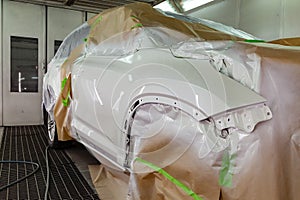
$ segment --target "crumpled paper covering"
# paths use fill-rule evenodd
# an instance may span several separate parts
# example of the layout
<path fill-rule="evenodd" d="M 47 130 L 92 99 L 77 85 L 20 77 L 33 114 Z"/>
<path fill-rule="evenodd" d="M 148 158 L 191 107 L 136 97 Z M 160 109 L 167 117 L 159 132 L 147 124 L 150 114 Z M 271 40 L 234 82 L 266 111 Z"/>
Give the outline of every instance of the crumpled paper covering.
<path fill-rule="evenodd" d="M 162 27 L 180 32 L 193 38 L 205 39 L 206 40 L 244 40 L 231 34 L 227 34 L 223 32 L 214 29 L 202 24 L 179 20 L 179 19 L 168 17 L 153 8 L 148 4 L 144 3 L 134 3 L 132 4 L 128 4 L 124 6 L 114 8 L 104 11 L 90 19 L 88 22 L 91 26 L 90 34 L 88 40 L 97 45 L 98 44 L 114 35 L 116 35 L 119 33 L 130 31 L 135 28 L 142 27 Z"/>
<path fill-rule="evenodd" d="M 270 43 L 283 45 L 288 46 L 300 46 L 300 37 L 295 37 L 297 38 L 284 38 L 272 41 L 270 41 Z"/>
<path fill-rule="evenodd" d="M 254 36 L 241 30 L 236 29 L 230 26 L 225 25 L 217 22 L 201 18 L 197 18 L 190 16 L 185 15 L 166 11 L 167 12 L 161 12 L 164 14 L 170 17 L 172 17 L 185 21 L 192 23 L 199 23 L 203 25 L 207 26 L 211 28 L 230 35 L 233 35 L 239 38 L 243 38 L 249 40 L 261 40 L 261 39 Z"/>
<path fill-rule="evenodd" d="M 209 141 L 210 136 L 204 133 L 204 128 L 200 127 L 198 122 L 186 113 L 168 106 L 159 104 L 147 104 L 140 107 L 137 111 L 132 126 L 131 137 L 134 144 L 133 155 L 149 162 L 164 170 L 176 179 L 184 184 L 198 195 L 207 199 L 219 199 L 220 187 L 218 184 L 218 170 L 220 163 L 218 160 L 221 150 L 217 148 L 221 145 L 209 145 L 209 142 L 218 142 L 216 141 Z M 160 173 L 139 162 L 135 161 L 132 167 L 133 172 L 130 178 L 130 197 L 135 200 L 142 199 L 149 199 L 153 200 L 158 199 L 194 199 Z M 223 150 L 228 145 L 223 145 Z M 214 153 L 210 153 L 210 151 L 218 151 Z"/>
<path fill-rule="evenodd" d="M 94 186 L 101 200 L 123 200 L 127 199 L 128 191 L 128 186 L 129 178 L 128 174 L 105 167 L 102 165 L 89 165 L 89 169 L 91 177 L 93 181 Z"/>
<path fill-rule="evenodd" d="M 84 59 L 84 56 L 90 54 L 98 56 L 105 55 L 121 56 L 126 54 L 133 53 L 139 49 L 148 47 L 157 48 L 169 48 L 173 45 L 186 40 L 231 40 L 235 41 L 244 40 L 236 35 L 237 30 L 233 29 L 228 29 L 224 32 L 215 29 L 216 24 L 211 25 L 210 23 L 202 24 L 198 21 L 188 20 L 183 21 L 173 17 L 169 17 L 153 8 L 149 4 L 143 3 L 135 3 L 106 10 L 93 17 L 77 29 L 72 32 L 63 42 L 56 55 L 49 65 L 54 68 L 56 62 L 62 63 L 60 69 L 60 82 L 69 76 L 72 70 L 73 64 L 80 59 Z M 69 109 L 64 109 L 60 99 L 50 100 L 43 101 L 48 112 L 54 111 L 54 118 L 57 123 L 57 128 L 58 138 L 62 140 L 68 139 L 75 133 L 70 133 L 71 130 L 70 125 L 72 118 L 66 111 Z M 61 90 L 56 84 L 57 88 L 45 88 L 45 90 L 54 90 L 56 98 L 60 97 Z M 44 98 L 50 97 L 44 94 Z M 52 102 L 56 102 L 54 107 Z M 233 31 L 232 35 L 229 31 Z M 55 107 L 61 109 L 53 109 Z M 67 94 L 63 94 L 65 97 Z"/>
<path fill-rule="evenodd" d="M 267 103 L 273 114 L 273 119 L 259 124 L 251 134 L 236 132 L 224 146 L 215 151 L 203 151 L 204 132 L 199 129 L 195 122 L 181 114 L 181 120 L 185 119 L 185 123 L 180 124 L 172 123 L 172 115 L 160 115 L 168 118 L 169 125 L 161 130 L 155 130 L 156 135 L 145 140 L 139 140 L 140 134 L 135 135 L 136 144 L 133 152 L 132 173 L 130 179 L 129 195 L 133 199 L 192 199 L 189 195 L 162 175 L 135 161 L 135 157 L 141 157 L 160 167 L 204 199 L 245 200 L 270 199 L 274 200 L 289 199 L 300 199 L 300 101 L 300 50 L 296 47 L 289 47 L 265 43 L 252 43 L 234 42 L 231 46 L 214 53 L 212 57 L 221 56 L 225 63 L 217 62 L 212 64 L 216 69 L 254 90 L 267 99 Z M 64 66 L 62 72 L 62 78 L 68 77 L 76 58 L 85 53 L 90 53 L 94 50 L 88 46 L 100 45 L 109 38 L 114 30 L 116 34 L 121 33 L 124 39 L 133 30 L 133 35 L 138 34 L 143 27 L 158 27 L 182 33 L 192 38 L 198 38 L 202 40 L 243 40 L 221 32 L 203 25 L 180 21 L 173 18 L 169 18 L 154 10 L 146 4 L 131 4 L 124 7 L 114 8 L 94 17 L 88 22 L 91 28 L 84 44 L 76 50 L 72 57 Z M 224 169 L 223 158 L 228 152 L 232 155 L 228 169 L 222 172 L 227 172 L 225 179 L 232 177 L 232 184 L 227 180 L 220 180 L 220 172 Z M 63 127 L 69 123 L 58 123 L 58 133 L 62 134 Z M 148 153 L 163 149 L 161 153 L 154 156 Z M 68 113 L 64 113 L 61 120 L 67 122 Z M 167 144 L 176 144 L 174 148 L 164 149 Z M 143 127 L 156 128 L 151 126 L 154 120 L 147 123 Z M 244 76 L 240 76 L 239 70 L 246 69 Z M 232 66 L 232 71 L 223 69 L 224 66 Z M 180 134 L 174 137 L 178 130 Z M 144 122 L 138 120 L 133 123 Z M 56 104 L 61 104 L 60 99 Z M 235 51 L 240 48 L 243 51 Z M 154 133 L 149 131 L 148 135 Z M 192 126 L 183 126 L 187 124 Z M 254 74 L 252 70 L 256 70 Z"/>

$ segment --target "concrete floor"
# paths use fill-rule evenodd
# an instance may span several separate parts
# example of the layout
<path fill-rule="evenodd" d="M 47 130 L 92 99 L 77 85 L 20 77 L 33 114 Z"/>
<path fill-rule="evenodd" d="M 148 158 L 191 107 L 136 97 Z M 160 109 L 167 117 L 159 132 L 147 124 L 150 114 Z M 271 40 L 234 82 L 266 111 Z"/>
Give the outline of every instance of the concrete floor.
<path fill-rule="evenodd" d="M 75 143 L 71 146 L 65 149 L 65 151 L 75 164 L 76 166 L 87 181 L 95 191 L 94 186 L 92 182 L 92 180 L 90 176 L 88 165 L 95 165 L 100 164 L 98 160 L 95 159 L 83 145 L 77 142 L 73 142 Z"/>

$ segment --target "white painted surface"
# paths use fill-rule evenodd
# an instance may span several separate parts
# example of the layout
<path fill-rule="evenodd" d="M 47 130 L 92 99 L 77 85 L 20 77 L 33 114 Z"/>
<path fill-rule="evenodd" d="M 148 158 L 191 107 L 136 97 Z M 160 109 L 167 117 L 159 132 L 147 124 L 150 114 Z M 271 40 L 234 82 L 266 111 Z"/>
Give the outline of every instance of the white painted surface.
<path fill-rule="evenodd" d="M 217 72 L 211 65 L 208 59 L 186 59 L 174 57 L 169 49 L 149 48 L 142 49 L 128 56 L 119 58 L 119 56 L 97 56 L 88 54 L 85 58 L 81 58 L 73 65 L 72 72 L 72 89 L 73 93 L 72 108 L 72 126 L 79 136 L 82 143 L 97 155 L 104 156 L 105 159 L 120 165 L 124 162 L 125 155 L 124 148 L 126 134 L 127 128 L 125 121 L 130 122 L 131 114 L 136 103 L 140 104 L 157 103 L 174 106 L 184 111 L 199 121 L 211 116 L 231 110 L 254 104 L 265 102 L 265 99 L 252 91 L 233 80 Z M 48 73 L 58 73 L 53 70 Z M 46 79 L 44 84 L 50 83 Z M 97 157 L 103 163 L 101 159 Z"/>
<path fill-rule="evenodd" d="M 42 100 L 41 96 L 42 88 L 42 63 L 44 59 L 45 51 L 44 52 L 45 42 L 44 36 L 45 34 L 45 10 L 43 6 L 13 2 L 14 1 L 3 1 L 3 49 L 7 49 L 3 53 L 3 125 L 13 125 L 42 124 L 43 121 L 41 107 Z M 11 76 L 10 68 L 11 64 L 10 57 L 10 36 L 18 36 L 23 37 L 38 38 L 38 46 L 39 50 L 38 55 L 38 73 L 39 77 L 38 84 L 38 93 L 10 93 L 10 74 Z"/>
<path fill-rule="evenodd" d="M 47 62 L 48 63 L 50 62 L 54 55 L 54 40 L 58 40 L 62 41 L 67 35 L 77 27 L 81 25 L 84 21 L 84 13 L 79 11 L 69 10 L 57 8 L 49 7 L 48 10 L 48 39 Z"/>

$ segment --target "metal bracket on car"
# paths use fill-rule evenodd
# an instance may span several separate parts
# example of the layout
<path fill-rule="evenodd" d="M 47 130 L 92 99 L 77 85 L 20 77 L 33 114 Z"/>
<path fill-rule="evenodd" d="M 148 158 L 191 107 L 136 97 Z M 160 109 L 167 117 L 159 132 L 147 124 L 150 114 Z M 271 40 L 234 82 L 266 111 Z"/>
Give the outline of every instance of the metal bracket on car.
<path fill-rule="evenodd" d="M 259 104 L 259 105 L 236 110 L 237 111 L 227 112 L 224 116 L 224 114 L 212 117 L 215 122 L 215 124 L 216 128 L 222 131 L 223 130 L 230 128 L 236 128 L 245 132 L 250 133 L 254 130 L 255 126 L 260 122 L 268 120 L 272 118 L 272 113 L 269 107 L 264 104 Z"/>

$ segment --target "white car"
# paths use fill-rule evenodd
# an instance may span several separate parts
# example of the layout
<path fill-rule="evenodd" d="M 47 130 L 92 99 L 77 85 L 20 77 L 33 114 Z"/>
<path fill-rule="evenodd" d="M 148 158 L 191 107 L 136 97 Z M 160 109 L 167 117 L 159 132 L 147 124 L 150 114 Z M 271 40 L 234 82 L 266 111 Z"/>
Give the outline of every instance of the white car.
<path fill-rule="evenodd" d="M 137 10 L 133 7 L 126 6 L 121 9 L 114 9 L 99 14 L 72 32 L 63 42 L 57 53 L 48 66 L 48 71 L 44 78 L 43 102 L 48 115 L 48 124 L 50 144 L 55 147 L 62 140 L 74 139 L 85 145 L 94 156 L 107 166 L 126 171 L 132 171 L 132 163 L 137 153 L 137 140 L 133 138 L 133 125 L 138 117 L 149 116 L 150 124 L 158 118 L 151 109 L 168 114 L 168 109 L 172 108 L 180 112 L 200 125 L 209 122 L 212 130 L 202 129 L 209 139 L 211 148 L 216 145 L 224 149 L 229 135 L 236 129 L 250 134 L 254 129 L 257 123 L 270 119 L 272 114 L 269 108 L 265 104 L 266 100 L 256 92 L 216 69 L 216 64 L 220 61 L 226 68 L 226 60 L 218 58 L 218 53 L 229 46 L 228 38 L 257 39 L 240 31 L 218 24 L 205 21 L 198 21 L 194 19 L 173 14 L 167 16 L 151 9 L 150 12 L 157 12 L 157 16 L 149 20 L 157 25 L 148 25 L 147 16 L 137 14 L 141 12 L 148 12 L 141 9 Z M 181 25 L 185 25 L 197 32 L 196 27 L 208 27 L 207 30 L 215 30 L 213 34 L 228 35 L 227 39 L 215 41 L 213 39 L 201 40 L 201 35 L 194 37 L 181 30 Z M 132 13 L 127 16 L 124 9 L 129 9 Z M 118 26 L 122 26 L 122 30 L 110 25 L 114 23 Z M 176 119 L 173 124 L 176 130 Z M 174 20 L 178 23 L 173 27 Z"/>

